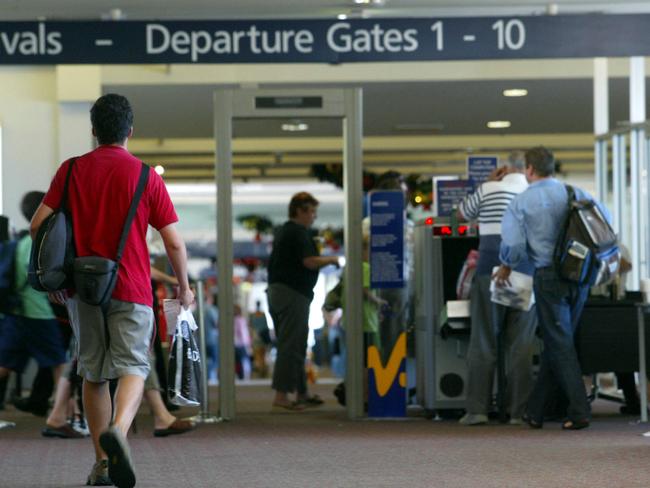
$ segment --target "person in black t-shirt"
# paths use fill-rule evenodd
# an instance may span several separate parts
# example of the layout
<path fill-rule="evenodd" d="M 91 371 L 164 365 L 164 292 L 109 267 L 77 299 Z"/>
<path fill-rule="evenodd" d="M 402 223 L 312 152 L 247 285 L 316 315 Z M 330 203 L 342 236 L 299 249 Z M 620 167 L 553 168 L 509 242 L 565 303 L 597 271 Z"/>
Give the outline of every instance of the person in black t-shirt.
<path fill-rule="evenodd" d="M 313 297 L 313 288 L 317 281 L 320 268 L 329 265 L 338 265 L 338 256 L 319 256 L 319 251 L 309 230 L 316 218 L 318 202 L 310 193 L 300 192 L 293 196 L 289 205 L 289 219 L 276 232 L 268 267 L 269 285 L 267 292 L 270 312 L 274 324 L 277 341 L 277 356 L 273 376 L 272 388 L 277 392 L 272 405 L 276 408 L 291 410 L 301 410 L 306 407 L 319 405 L 324 402 L 316 395 L 309 395 L 307 391 L 305 364 L 310 303 Z M 296 391 L 296 401 L 291 401 L 287 395 Z"/>

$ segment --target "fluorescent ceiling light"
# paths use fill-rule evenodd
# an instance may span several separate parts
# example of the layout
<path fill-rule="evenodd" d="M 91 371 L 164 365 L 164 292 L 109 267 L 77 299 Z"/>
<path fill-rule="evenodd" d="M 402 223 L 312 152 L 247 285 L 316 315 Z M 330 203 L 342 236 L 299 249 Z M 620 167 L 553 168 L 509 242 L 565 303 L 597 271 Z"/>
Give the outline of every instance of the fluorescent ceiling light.
<path fill-rule="evenodd" d="M 154 169 L 156 173 L 160 175 L 164 174 L 165 170 L 163 166 L 161 165 L 156 165 Z"/>
<path fill-rule="evenodd" d="M 493 129 L 499 129 L 508 128 L 511 126 L 511 122 L 507 121 L 495 120 L 496 121 L 491 121 L 487 122 L 487 127 Z"/>
<path fill-rule="evenodd" d="M 296 121 L 295 121 L 288 123 L 283 123 L 280 128 L 284 131 L 293 132 L 308 131 L 309 127 L 307 123 Z"/>
<path fill-rule="evenodd" d="M 503 95 L 507 97 L 520 97 L 527 96 L 528 92 L 527 89 L 515 88 L 511 89 L 506 89 L 503 91 Z"/>

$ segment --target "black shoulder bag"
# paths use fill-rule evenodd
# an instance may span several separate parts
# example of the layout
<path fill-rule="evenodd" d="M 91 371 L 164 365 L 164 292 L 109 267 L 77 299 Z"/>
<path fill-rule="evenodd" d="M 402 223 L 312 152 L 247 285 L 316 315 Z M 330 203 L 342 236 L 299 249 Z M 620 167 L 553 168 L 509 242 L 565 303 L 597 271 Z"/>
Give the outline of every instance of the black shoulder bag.
<path fill-rule="evenodd" d="M 104 257 L 94 256 L 77 257 L 74 261 L 73 273 L 74 285 L 79 298 L 85 303 L 92 305 L 105 307 L 109 302 L 117 280 L 117 275 L 125 244 L 142 195 L 144 191 L 149 175 L 149 167 L 143 162 L 138 183 L 124 225 L 118 247 L 115 261 Z"/>
<path fill-rule="evenodd" d="M 71 175 L 76 158 L 71 158 L 65 180 L 60 206 L 41 223 L 36 236 L 32 244 L 28 273 L 28 283 L 37 290 L 50 292 L 70 288 L 72 284 L 72 269 L 75 256 L 72 222 L 67 203 L 68 188 Z"/>

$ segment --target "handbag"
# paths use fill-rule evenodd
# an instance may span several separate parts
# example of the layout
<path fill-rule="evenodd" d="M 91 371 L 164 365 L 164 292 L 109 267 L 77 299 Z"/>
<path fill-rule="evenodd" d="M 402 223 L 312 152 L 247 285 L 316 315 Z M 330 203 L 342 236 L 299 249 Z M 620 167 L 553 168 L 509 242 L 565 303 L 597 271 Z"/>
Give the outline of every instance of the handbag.
<path fill-rule="evenodd" d="M 52 292 L 72 287 L 72 270 L 75 254 L 71 216 L 67 207 L 67 197 L 69 182 L 76 158 L 72 158 L 70 161 L 63 189 L 60 206 L 42 222 L 34 239 L 31 250 L 28 271 L 28 282 L 35 290 Z"/>
<path fill-rule="evenodd" d="M 128 235 L 149 175 L 149 166 L 143 163 L 135 193 L 132 199 L 119 242 L 115 260 L 97 256 L 76 257 L 73 264 L 73 279 L 75 289 L 81 301 L 90 305 L 105 307 L 110 301 L 112 293 L 116 284 L 119 266 Z"/>

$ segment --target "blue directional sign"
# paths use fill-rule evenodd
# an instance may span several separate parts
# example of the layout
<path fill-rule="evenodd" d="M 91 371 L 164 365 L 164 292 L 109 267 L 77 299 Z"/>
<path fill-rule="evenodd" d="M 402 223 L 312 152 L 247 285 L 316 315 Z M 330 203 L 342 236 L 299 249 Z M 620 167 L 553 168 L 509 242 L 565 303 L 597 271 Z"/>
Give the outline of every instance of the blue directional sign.
<path fill-rule="evenodd" d="M 404 239 L 405 205 L 404 194 L 400 191 L 376 191 L 370 193 L 370 252 L 371 288 L 402 288 L 404 284 Z"/>
<path fill-rule="evenodd" d="M 435 188 L 435 196 L 437 216 L 447 216 L 451 215 L 452 209 L 457 206 L 460 201 L 466 196 L 474 191 L 474 183 L 470 180 L 455 179 L 457 180 L 437 180 Z"/>
<path fill-rule="evenodd" d="M 380 18 L 345 20 L 312 19 L 267 20 L 105 21 L 33 22 L 0 22 L 0 64 L 114 64 L 209 63 L 329 63 L 454 60 L 650 56 L 650 14 L 589 15 L 495 17 Z"/>
<path fill-rule="evenodd" d="M 492 171 L 497 168 L 498 160 L 498 156 L 486 156 L 475 155 L 467 157 L 467 179 L 472 181 L 475 187 L 487 180 Z"/>

